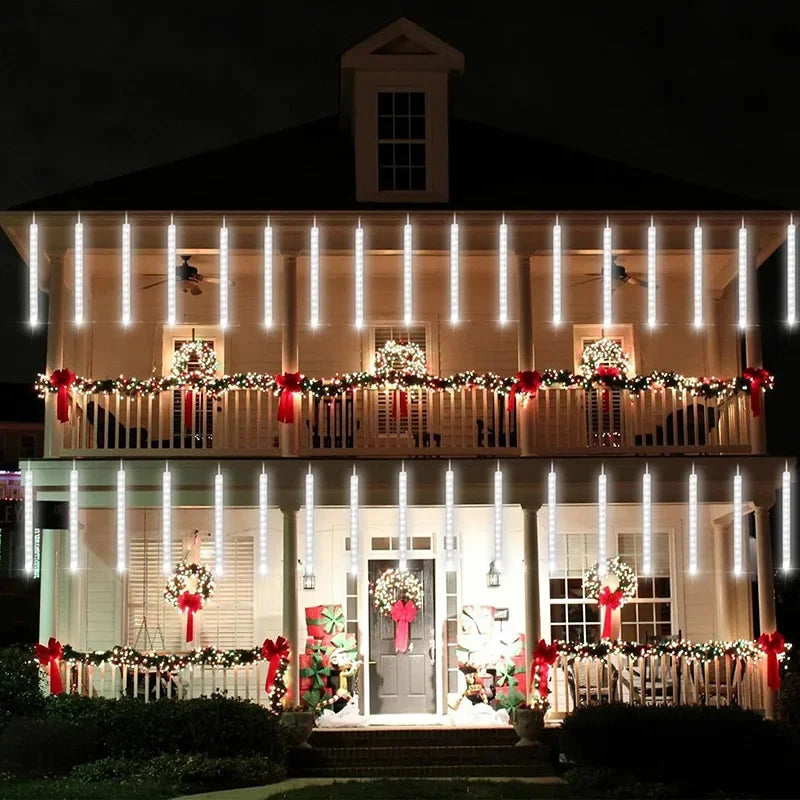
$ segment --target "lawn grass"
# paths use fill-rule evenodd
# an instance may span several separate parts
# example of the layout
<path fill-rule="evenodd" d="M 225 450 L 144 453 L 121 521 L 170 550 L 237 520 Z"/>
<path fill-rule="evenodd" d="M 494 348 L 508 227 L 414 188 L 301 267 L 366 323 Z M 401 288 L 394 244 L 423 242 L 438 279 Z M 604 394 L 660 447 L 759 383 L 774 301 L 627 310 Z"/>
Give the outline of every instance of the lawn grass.
<path fill-rule="evenodd" d="M 132 783 L 109 781 L 85 781 L 65 777 L 59 778 L 11 781 L 0 781 L 0 797 L 4 800 L 41 800 L 45 798 L 52 800 L 128 800 L 128 798 L 140 800 L 165 800 L 176 796 L 175 787 L 156 783 Z"/>

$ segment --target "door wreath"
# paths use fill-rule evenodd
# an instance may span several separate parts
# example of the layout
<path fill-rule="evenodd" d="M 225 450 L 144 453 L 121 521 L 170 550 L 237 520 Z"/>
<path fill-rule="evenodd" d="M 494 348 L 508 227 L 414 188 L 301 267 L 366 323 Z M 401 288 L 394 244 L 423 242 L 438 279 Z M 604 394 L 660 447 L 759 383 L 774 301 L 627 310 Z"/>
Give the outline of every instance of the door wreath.
<path fill-rule="evenodd" d="M 422 583 L 411 573 L 390 568 L 384 571 L 370 588 L 370 592 L 373 596 L 373 605 L 383 616 L 392 618 L 395 623 L 395 652 L 404 652 L 408 651 L 409 625 L 415 620 L 418 609 L 422 606 L 424 594 Z"/>

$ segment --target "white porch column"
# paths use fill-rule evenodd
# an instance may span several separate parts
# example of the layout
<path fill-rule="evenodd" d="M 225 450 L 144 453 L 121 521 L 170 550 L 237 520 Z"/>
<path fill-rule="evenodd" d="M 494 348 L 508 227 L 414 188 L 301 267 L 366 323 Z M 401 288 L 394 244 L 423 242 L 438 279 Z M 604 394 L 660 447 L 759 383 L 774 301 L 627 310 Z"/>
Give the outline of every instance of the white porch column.
<path fill-rule="evenodd" d="M 756 505 L 754 510 L 755 522 L 758 598 L 759 604 L 759 633 L 772 633 L 777 630 L 774 588 L 774 578 L 770 524 L 768 507 Z M 765 716 L 769 719 L 775 718 L 775 693 L 766 686 L 766 670 L 764 687 L 765 707 Z"/>
<path fill-rule="evenodd" d="M 66 288 L 64 282 L 64 252 L 48 253 L 49 267 L 49 295 L 46 361 L 46 372 L 49 376 L 54 371 L 63 367 L 65 313 L 66 309 Z M 54 396 L 48 395 L 45 414 L 45 430 L 44 453 L 45 457 L 59 455 L 57 445 L 57 434 L 59 424 L 56 419 L 56 401 Z"/>
<path fill-rule="evenodd" d="M 533 651 L 536 644 L 542 637 L 542 631 L 540 609 L 539 556 L 538 547 L 538 525 L 537 518 L 538 506 L 522 507 L 523 517 L 523 541 L 525 569 L 524 573 L 525 603 L 525 654 L 529 695 L 532 688 L 532 677 L 530 673 Z"/>
<path fill-rule="evenodd" d="M 716 375 L 720 374 L 721 370 L 719 346 L 719 308 L 720 302 L 718 293 L 714 292 L 706 295 L 706 307 L 709 311 L 709 324 L 705 326 L 705 344 L 706 362 L 705 375 Z"/>
<path fill-rule="evenodd" d="M 731 641 L 734 637 L 734 627 L 732 593 L 733 588 L 731 579 L 732 569 L 732 556 L 730 544 L 731 536 L 731 523 L 726 520 L 716 520 L 712 522 L 713 530 L 713 545 L 715 580 L 715 614 L 716 618 L 715 633 L 715 638 L 725 641 Z"/>
<path fill-rule="evenodd" d="M 58 583 L 57 579 L 58 571 L 59 546 L 62 532 L 57 530 L 41 530 L 40 568 L 40 602 L 39 625 L 39 641 L 46 643 L 51 636 L 57 636 L 57 609 Z"/>
<path fill-rule="evenodd" d="M 746 364 L 742 367 L 763 367 L 763 361 L 760 324 L 759 299 L 756 262 L 759 250 L 759 238 L 756 230 L 752 230 L 750 234 L 750 240 L 747 264 L 747 285 L 748 325 L 745 331 L 745 340 Z M 749 414 L 750 437 L 753 454 L 764 454 L 766 450 L 766 440 L 764 407 L 766 403 L 766 396 L 762 394 L 762 413 L 758 418 Z"/>
<path fill-rule="evenodd" d="M 283 525 L 283 599 L 282 618 L 283 634 L 290 642 L 290 651 L 289 680 L 285 703 L 288 708 L 299 703 L 299 652 L 301 648 L 298 638 L 298 588 L 297 581 L 298 575 L 297 562 L 297 517 L 298 507 L 281 505 Z"/>
<path fill-rule="evenodd" d="M 530 265 L 530 256 L 526 254 L 517 254 L 517 297 L 518 319 L 518 371 L 528 371 L 534 369 L 534 350 L 532 326 L 532 295 Z M 526 404 L 520 401 L 517 405 L 518 434 L 522 456 L 532 455 L 534 450 L 533 441 L 533 418 L 534 408 L 533 403 Z"/>
<path fill-rule="evenodd" d="M 283 274 L 282 289 L 282 310 L 283 314 L 282 335 L 282 373 L 294 373 L 299 371 L 297 266 L 297 255 L 282 255 Z M 282 456 L 296 456 L 299 448 L 299 430 L 298 415 L 299 397 L 293 397 L 295 405 L 295 422 L 291 424 L 279 424 Z"/>

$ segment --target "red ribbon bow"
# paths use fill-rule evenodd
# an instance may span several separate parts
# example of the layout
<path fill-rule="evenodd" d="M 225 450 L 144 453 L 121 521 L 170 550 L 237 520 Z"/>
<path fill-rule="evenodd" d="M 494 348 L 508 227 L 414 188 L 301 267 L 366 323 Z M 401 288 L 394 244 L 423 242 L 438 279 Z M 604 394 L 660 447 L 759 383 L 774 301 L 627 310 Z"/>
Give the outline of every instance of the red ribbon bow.
<path fill-rule="evenodd" d="M 265 691 L 268 695 L 274 686 L 276 674 L 282 660 L 289 658 L 289 645 L 287 640 L 279 635 L 275 641 L 266 638 L 262 646 L 262 656 L 268 663 L 268 669 L 265 681 Z"/>
<path fill-rule="evenodd" d="M 294 423 L 294 409 L 293 394 L 298 393 L 302 391 L 301 375 L 299 372 L 291 373 L 287 373 L 275 375 L 275 381 L 280 388 L 280 398 L 278 408 L 278 414 L 277 418 L 279 423 Z"/>
<path fill-rule="evenodd" d="M 540 639 L 533 653 L 533 670 L 538 678 L 537 687 L 539 694 L 542 699 L 546 699 L 549 693 L 548 679 L 550 667 L 554 664 L 558 654 L 557 644 L 554 642 L 548 646 L 544 639 Z"/>
<path fill-rule="evenodd" d="M 187 590 L 180 594 L 177 601 L 179 610 L 188 614 L 186 636 L 186 641 L 191 643 L 194 639 L 194 633 L 193 620 L 194 614 L 202 609 L 203 601 L 202 596 L 198 593 L 191 593 Z"/>
<path fill-rule="evenodd" d="M 515 381 L 509 393 L 507 407 L 508 412 L 513 412 L 515 407 L 517 393 L 524 393 L 525 397 L 524 402 L 530 397 L 535 396 L 543 381 L 542 376 L 537 370 L 527 371 L 520 371 L 515 374 Z"/>
<path fill-rule="evenodd" d="M 396 600 L 391 609 L 391 617 L 396 622 L 395 637 L 395 646 L 396 652 L 406 652 L 408 649 L 409 633 L 409 624 L 415 620 L 417 612 L 417 606 L 411 601 Z"/>
<path fill-rule="evenodd" d="M 194 400 L 193 391 L 187 387 L 184 397 L 184 413 L 186 429 L 187 431 L 191 432 L 193 424 L 194 410 Z"/>
<path fill-rule="evenodd" d="M 762 386 L 769 383 L 772 377 L 768 371 L 762 368 L 747 367 L 743 371 L 743 377 L 749 384 L 752 415 L 756 417 L 760 416 L 761 410 L 761 390 Z"/>
<path fill-rule="evenodd" d="M 69 411 L 68 394 L 69 388 L 76 379 L 76 375 L 68 369 L 65 368 L 54 371 L 50 376 L 50 384 L 57 389 L 57 421 L 64 423 L 69 421 Z"/>
<path fill-rule="evenodd" d="M 596 371 L 596 377 L 603 378 L 601 377 L 619 378 L 621 374 L 620 368 L 603 365 L 599 365 Z M 606 413 L 609 411 L 609 401 L 610 393 L 607 387 L 603 389 L 602 400 L 603 412 Z"/>
<path fill-rule="evenodd" d="M 767 682 L 770 689 L 777 692 L 780 688 L 781 680 L 779 665 L 777 656 L 785 651 L 785 641 L 783 636 L 780 632 L 776 631 L 771 634 L 763 633 L 758 640 L 758 645 L 767 655 Z"/>
<path fill-rule="evenodd" d="M 392 410 L 392 417 L 396 420 L 398 417 L 405 418 L 409 417 L 408 400 L 408 391 L 396 389 L 393 391 Z"/>
<path fill-rule="evenodd" d="M 58 663 L 64 653 L 61 645 L 54 637 L 50 637 L 47 646 L 40 644 L 35 644 L 35 656 L 41 665 L 49 669 L 50 681 L 50 690 L 51 694 L 56 695 L 60 694 L 64 691 Z"/>
<path fill-rule="evenodd" d="M 624 596 L 623 592 L 619 589 L 612 591 L 609 586 L 604 586 L 599 595 L 597 601 L 599 606 L 604 608 L 604 613 L 602 634 L 602 638 L 611 638 L 611 630 L 612 612 L 621 607 Z"/>

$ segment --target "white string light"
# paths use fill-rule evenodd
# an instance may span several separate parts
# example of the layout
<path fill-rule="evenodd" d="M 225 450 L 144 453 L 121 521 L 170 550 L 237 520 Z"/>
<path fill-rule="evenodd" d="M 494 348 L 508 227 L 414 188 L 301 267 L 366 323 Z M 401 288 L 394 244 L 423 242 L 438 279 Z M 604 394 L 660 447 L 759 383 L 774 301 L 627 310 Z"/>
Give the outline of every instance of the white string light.
<path fill-rule="evenodd" d="M 598 477 L 598 561 L 601 574 L 604 574 L 607 555 L 607 477 L 604 471 L 604 467 L 601 465 L 601 472 Z"/>
<path fill-rule="evenodd" d="M 117 542 L 117 572 L 124 573 L 126 569 L 126 477 L 122 462 L 120 462 L 120 467 L 117 473 L 116 524 Z"/>
<path fill-rule="evenodd" d="M 228 291 L 229 261 L 229 241 L 228 230 L 224 217 L 223 224 L 219 232 L 219 281 L 219 324 L 222 329 L 227 328 L 229 314 Z"/>
<path fill-rule="evenodd" d="M 613 265 L 612 232 L 611 228 L 607 219 L 606 225 L 603 231 L 603 278 L 602 282 L 603 298 L 603 325 L 605 329 L 612 325 L 612 285 L 613 277 L 612 273 Z"/>
<path fill-rule="evenodd" d="M 500 324 L 505 325 L 508 320 L 508 228 L 503 214 L 502 222 L 499 227 L 498 256 L 498 315 Z"/>
<path fill-rule="evenodd" d="M 268 491 L 268 476 L 262 463 L 262 470 L 259 474 L 258 483 L 259 512 L 258 533 L 258 539 L 259 571 L 260 575 L 265 576 L 268 571 L 268 504 L 269 500 Z"/>
<path fill-rule="evenodd" d="M 494 476 L 494 496 L 493 513 L 494 543 L 494 557 L 493 555 L 494 569 L 497 572 L 502 572 L 503 548 L 503 475 L 499 461 Z"/>
<path fill-rule="evenodd" d="M 547 491 L 548 517 L 548 560 L 550 573 L 554 574 L 556 567 L 557 518 L 557 478 L 551 461 L 551 466 L 548 475 Z"/>
<path fill-rule="evenodd" d="M 445 554 L 446 570 L 451 571 L 455 570 L 454 555 L 454 475 L 450 462 L 448 462 L 448 468 L 445 474 Z"/>
<path fill-rule="evenodd" d="M 358 575 L 360 550 L 359 543 L 359 479 L 354 467 L 353 473 L 350 478 L 350 573 L 353 577 Z"/>
<path fill-rule="evenodd" d="M 33 511 L 34 507 L 34 498 L 33 475 L 29 463 L 23 477 L 24 485 L 23 489 L 24 493 L 24 512 L 24 568 L 26 573 L 30 575 L 33 571 L 34 553 L 34 534 L 33 529 L 34 515 Z"/>
<path fill-rule="evenodd" d="M 268 219 L 267 225 L 264 227 L 263 238 L 264 253 L 263 254 L 263 265 L 264 295 L 263 299 L 264 307 L 264 323 L 265 327 L 270 328 L 273 324 L 273 230 Z"/>
<path fill-rule="evenodd" d="M 358 225 L 355 231 L 354 281 L 354 304 L 355 326 L 358 329 L 362 329 L 364 322 L 364 232 L 359 218 Z"/>
<path fill-rule="evenodd" d="M 785 572 L 791 569 L 791 474 L 788 469 L 788 463 L 782 474 L 781 510 L 782 524 L 782 567 Z"/>
<path fill-rule="evenodd" d="M 796 227 L 791 218 L 787 229 L 787 320 L 789 325 L 794 325 L 796 321 Z"/>
<path fill-rule="evenodd" d="M 652 538 L 651 477 L 647 463 L 645 471 L 642 477 L 642 570 L 645 575 L 650 575 L 652 572 Z"/>
<path fill-rule="evenodd" d="M 412 321 L 413 317 L 413 312 L 412 303 L 413 299 L 412 290 L 412 263 L 413 259 L 412 242 L 412 227 L 409 216 L 403 230 L 403 312 L 405 325 L 409 325 Z"/>
<path fill-rule="evenodd" d="M 703 324 L 703 230 L 698 216 L 696 228 L 694 229 L 693 256 L 693 296 L 694 318 L 694 326 L 700 328 Z"/>
<path fill-rule="evenodd" d="M 74 298 L 74 321 L 76 325 L 81 325 L 84 320 L 84 227 L 78 214 L 78 220 L 74 227 L 74 284 L 73 288 Z"/>
<path fill-rule="evenodd" d="M 737 474 L 734 476 L 733 487 L 733 570 L 735 575 L 738 576 L 742 575 L 743 566 L 742 527 L 742 479 L 737 465 Z"/>
<path fill-rule="evenodd" d="M 698 480 L 693 463 L 688 483 L 689 495 L 689 573 L 694 576 L 697 572 L 698 556 Z"/>
<path fill-rule="evenodd" d="M 553 325 L 559 325 L 562 320 L 562 231 L 557 217 L 552 232 L 552 279 Z"/>
<path fill-rule="evenodd" d="M 131 228 L 126 214 L 124 223 L 122 225 L 121 254 L 121 314 L 122 324 L 126 326 L 130 324 L 131 320 Z"/>
<path fill-rule="evenodd" d="M 38 225 L 35 221 L 35 214 L 29 228 L 29 322 L 32 327 L 38 325 L 38 263 L 39 259 L 38 250 Z"/>
<path fill-rule="evenodd" d="M 70 472 L 69 491 L 68 518 L 69 556 L 69 564 L 70 571 L 74 573 L 78 570 L 79 561 L 79 474 L 73 460 L 73 466 Z"/>
<path fill-rule="evenodd" d="M 310 234 L 310 324 L 312 328 L 316 328 L 319 323 L 319 230 L 316 223 L 316 218 L 314 218 Z"/>
<path fill-rule="evenodd" d="M 407 475 L 405 471 L 403 462 L 398 478 L 398 550 L 399 570 L 403 572 L 407 570 Z"/>
<path fill-rule="evenodd" d="M 165 575 L 171 574 L 172 568 L 172 564 L 171 541 L 172 537 L 171 514 L 171 475 L 168 464 L 165 464 L 165 469 L 162 475 L 162 570 Z"/>
<path fill-rule="evenodd" d="M 215 552 L 215 572 L 217 577 L 222 577 L 224 569 L 224 541 L 225 537 L 224 524 L 224 477 L 218 464 L 218 470 L 214 480 L 214 530 Z"/>
<path fill-rule="evenodd" d="M 310 577 L 314 575 L 314 534 L 315 530 L 314 511 L 314 477 L 309 464 L 309 469 L 305 479 L 305 543 L 304 576 Z"/>
<path fill-rule="evenodd" d="M 738 322 L 740 330 L 746 328 L 747 324 L 747 230 L 744 225 L 744 220 L 742 220 L 742 225 L 739 230 L 738 241 L 738 314 L 739 318 Z"/>
<path fill-rule="evenodd" d="M 459 304 L 459 227 L 454 214 L 454 219 L 450 229 L 450 311 L 451 323 L 456 324 L 459 320 L 460 311 Z"/>
<path fill-rule="evenodd" d="M 657 250 L 657 243 L 656 228 L 651 217 L 651 223 L 648 228 L 647 243 L 647 310 L 648 324 L 652 329 L 656 324 L 657 313 L 656 300 Z"/>
<path fill-rule="evenodd" d="M 171 219 L 167 233 L 167 307 L 168 325 L 173 327 L 176 323 L 176 261 L 177 257 L 176 250 L 176 227 L 174 223 L 174 219 L 171 215 Z"/>

